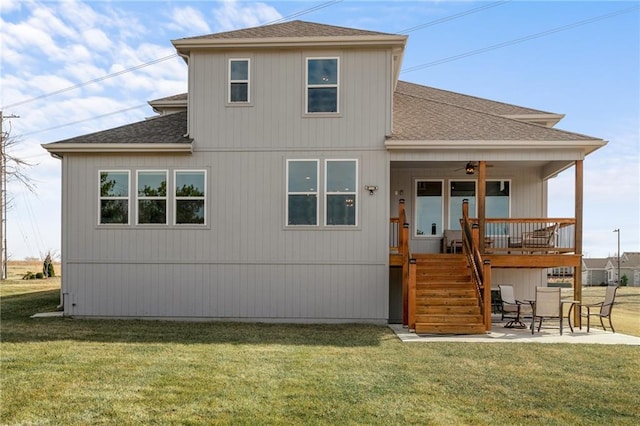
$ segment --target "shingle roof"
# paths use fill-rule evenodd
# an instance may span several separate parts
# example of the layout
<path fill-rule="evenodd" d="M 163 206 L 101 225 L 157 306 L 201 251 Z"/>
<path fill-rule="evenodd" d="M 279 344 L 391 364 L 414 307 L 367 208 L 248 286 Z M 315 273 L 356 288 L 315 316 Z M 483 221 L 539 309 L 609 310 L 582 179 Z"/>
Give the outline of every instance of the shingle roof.
<path fill-rule="evenodd" d="M 304 21 L 297 20 L 288 22 L 237 30 L 206 35 L 184 38 L 175 41 L 180 41 L 210 39 L 252 39 L 275 38 L 304 37 L 325 37 L 348 36 L 368 36 L 393 35 L 388 33 L 377 32 L 308 22 Z"/>
<path fill-rule="evenodd" d="M 610 258 L 583 258 L 584 265 L 589 269 L 600 269 L 604 270 Z"/>
<path fill-rule="evenodd" d="M 470 109 L 503 116 L 510 115 L 544 114 L 554 114 L 543 111 L 472 96 L 444 90 L 404 81 L 398 81 L 396 88 L 396 93 L 400 93 L 458 106 Z"/>
<path fill-rule="evenodd" d="M 393 140 L 401 140 L 414 141 L 429 140 L 433 141 L 442 140 L 488 141 L 509 140 L 538 141 L 590 141 L 597 138 L 523 122 L 493 114 L 463 107 L 421 96 L 430 96 L 428 89 L 421 93 L 417 90 L 411 95 L 400 92 L 394 94 L 393 133 L 388 139 Z"/>
<path fill-rule="evenodd" d="M 623 255 L 622 267 L 627 268 L 636 268 L 640 267 L 640 252 L 624 252 Z"/>
<path fill-rule="evenodd" d="M 187 133 L 187 111 L 172 114 L 159 116 L 146 120 L 103 131 L 80 136 L 60 141 L 56 141 L 55 144 L 71 144 L 75 143 L 88 144 L 105 144 L 109 143 L 120 144 L 190 144 L 192 140 L 183 136 Z"/>
<path fill-rule="evenodd" d="M 188 93 L 181 93 L 183 94 L 179 94 L 166 97 L 153 100 L 148 102 L 149 103 L 151 104 L 160 102 L 175 101 L 187 101 L 188 97 Z"/>

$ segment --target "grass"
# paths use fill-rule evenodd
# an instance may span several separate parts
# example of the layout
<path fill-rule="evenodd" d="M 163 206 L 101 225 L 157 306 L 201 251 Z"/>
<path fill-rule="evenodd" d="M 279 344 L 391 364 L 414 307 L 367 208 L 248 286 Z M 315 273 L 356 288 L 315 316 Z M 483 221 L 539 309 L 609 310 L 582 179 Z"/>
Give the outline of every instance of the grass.
<path fill-rule="evenodd" d="M 638 384 L 640 380 L 640 348 L 625 346 L 499 343 L 483 344 L 444 343 L 402 344 L 387 327 L 359 325 L 294 325 L 97 320 L 79 320 L 63 318 L 29 319 L 32 313 L 54 310 L 60 299 L 54 280 L 19 282 L 11 280 L 1 285 L 1 424 L 315 424 L 640 424 Z"/>

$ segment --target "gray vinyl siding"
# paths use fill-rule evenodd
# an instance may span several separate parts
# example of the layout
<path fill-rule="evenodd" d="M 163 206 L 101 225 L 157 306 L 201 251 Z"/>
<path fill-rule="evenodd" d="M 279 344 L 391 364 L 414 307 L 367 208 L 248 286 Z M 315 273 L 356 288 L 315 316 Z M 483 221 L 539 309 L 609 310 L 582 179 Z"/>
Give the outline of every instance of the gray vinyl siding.
<path fill-rule="evenodd" d="M 385 323 L 388 318 L 388 154 L 382 144 L 391 127 L 391 54 L 383 50 L 360 50 L 303 52 L 287 51 L 226 53 L 217 55 L 194 53 L 189 62 L 189 136 L 194 139 L 193 155 L 69 155 L 65 157 L 64 197 L 66 204 L 63 225 L 65 230 L 63 290 L 66 314 L 79 316 L 184 318 L 330 322 L 345 321 Z M 170 181 L 175 169 L 203 169 L 207 171 L 207 226 L 182 228 L 170 225 L 136 226 L 134 190 L 130 198 L 131 217 L 129 226 L 98 226 L 98 174 L 100 170 L 130 170 L 131 179 L 142 169 L 169 170 Z M 358 159 L 358 226 L 344 229 L 292 229 L 285 226 L 286 160 L 290 158 Z M 304 65 L 306 56 L 336 56 L 340 58 L 340 115 L 333 117 L 313 117 L 304 115 Z M 227 105 L 227 69 L 229 57 L 251 58 L 251 104 L 246 106 Z M 362 188 L 365 184 L 381 186 L 373 197 Z"/>
<path fill-rule="evenodd" d="M 252 103 L 248 106 L 228 106 L 226 102 L 227 66 L 228 58 L 247 56 L 242 52 L 216 55 L 208 54 L 193 54 L 190 60 L 190 136 L 195 139 L 195 149 L 200 150 L 240 149 L 261 150 L 285 149 L 294 151 L 307 149 L 382 148 L 385 136 L 390 133 L 392 80 L 390 53 L 383 50 L 357 51 L 353 50 L 323 51 L 273 51 L 256 53 L 251 56 L 252 75 Z M 340 113 L 335 116 L 315 116 L 304 114 L 305 108 L 305 57 L 340 57 Z"/>
<path fill-rule="evenodd" d="M 198 152 L 191 156 L 66 156 L 65 196 L 70 206 L 65 215 L 66 238 L 64 288 L 66 294 L 65 313 L 74 316 L 198 318 L 242 319 L 267 321 L 362 322 L 385 323 L 388 317 L 388 242 L 387 238 L 388 194 L 384 182 L 388 180 L 386 151 L 382 150 L 345 150 L 336 155 L 329 151 L 280 152 L 248 151 Z M 98 178 L 99 170 L 129 170 L 132 181 L 136 170 L 167 169 L 171 178 L 174 169 L 207 169 L 207 226 L 182 228 L 172 225 L 135 225 L 135 196 L 130 197 L 130 225 L 98 226 Z M 357 195 L 359 215 L 357 227 L 334 229 L 293 229 L 285 227 L 285 159 L 299 157 L 308 158 L 357 158 L 359 163 L 359 182 L 378 185 L 382 188 L 373 196 L 360 188 Z"/>

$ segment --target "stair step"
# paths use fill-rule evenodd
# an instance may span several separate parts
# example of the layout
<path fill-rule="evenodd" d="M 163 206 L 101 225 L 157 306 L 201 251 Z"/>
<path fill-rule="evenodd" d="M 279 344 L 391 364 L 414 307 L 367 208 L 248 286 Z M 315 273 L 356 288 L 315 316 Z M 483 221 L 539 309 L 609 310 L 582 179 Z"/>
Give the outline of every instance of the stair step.
<path fill-rule="evenodd" d="M 482 324 L 482 317 L 479 313 L 477 314 L 416 314 L 416 322 L 426 323 L 455 324 Z"/>
<path fill-rule="evenodd" d="M 471 297 L 463 298 L 465 297 L 451 298 L 428 298 L 420 297 L 416 299 L 416 309 L 420 306 L 478 306 L 478 299 Z"/>
<path fill-rule="evenodd" d="M 454 298 L 459 297 L 476 297 L 476 291 L 472 288 L 438 288 L 422 287 L 416 289 L 416 294 L 419 298 L 420 296 L 437 297 L 450 297 Z"/>
<path fill-rule="evenodd" d="M 486 332 L 484 325 L 472 324 L 442 324 L 420 323 L 416 323 L 415 330 L 416 334 L 485 334 Z"/>
<path fill-rule="evenodd" d="M 464 256 L 459 254 L 444 254 L 440 255 L 415 255 L 417 265 L 416 290 L 416 333 L 441 334 L 478 334 L 486 332 L 478 301 L 475 287 L 471 279 L 470 272 Z"/>
<path fill-rule="evenodd" d="M 479 305 L 475 304 L 473 305 L 424 305 L 417 307 L 417 311 L 416 314 L 421 315 L 421 314 L 436 315 L 480 315 L 480 310 Z"/>

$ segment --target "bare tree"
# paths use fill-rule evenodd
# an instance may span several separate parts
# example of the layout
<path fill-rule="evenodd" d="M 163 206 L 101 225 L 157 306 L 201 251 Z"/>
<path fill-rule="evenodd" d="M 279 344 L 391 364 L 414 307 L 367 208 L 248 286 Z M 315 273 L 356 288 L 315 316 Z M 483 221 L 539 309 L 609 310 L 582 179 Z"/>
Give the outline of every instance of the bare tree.
<path fill-rule="evenodd" d="M 6 232 L 7 226 L 7 211 L 9 204 L 7 186 L 9 182 L 14 181 L 22 185 L 31 192 L 35 192 L 35 185 L 25 171 L 32 166 L 32 164 L 12 154 L 13 148 L 17 147 L 19 140 L 11 135 L 11 127 L 9 118 L 19 118 L 13 115 L 5 116 L 0 110 L 0 243 L 1 247 L 0 260 L 0 279 L 7 279 L 7 257 L 8 259 Z"/>

